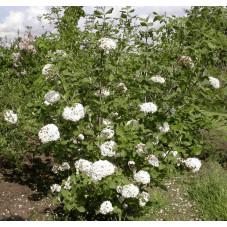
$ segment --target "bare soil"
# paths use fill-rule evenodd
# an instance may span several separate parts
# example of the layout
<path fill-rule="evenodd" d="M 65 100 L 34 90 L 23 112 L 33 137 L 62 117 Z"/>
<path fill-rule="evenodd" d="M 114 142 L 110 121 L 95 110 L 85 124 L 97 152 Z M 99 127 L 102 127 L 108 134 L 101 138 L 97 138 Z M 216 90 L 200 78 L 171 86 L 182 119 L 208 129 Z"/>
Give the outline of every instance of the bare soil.
<path fill-rule="evenodd" d="M 22 164 L 22 168 L 17 169 L 17 168 L 13 163 L 6 159 L 0 156 L 0 220 L 4 221 L 9 220 L 22 220 L 20 221 L 29 220 L 34 220 L 34 214 L 39 213 L 37 218 L 40 220 L 44 220 L 47 213 L 56 208 L 51 204 L 51 200 L 48 196 L 50 189 L 50 182 L 54 180 L 56 177 L 51 170 L 52 162 L 51 158 L 48 158 L 43 155 L 34 157 L 32 154 L 26 154 L 25 160 Z"/>

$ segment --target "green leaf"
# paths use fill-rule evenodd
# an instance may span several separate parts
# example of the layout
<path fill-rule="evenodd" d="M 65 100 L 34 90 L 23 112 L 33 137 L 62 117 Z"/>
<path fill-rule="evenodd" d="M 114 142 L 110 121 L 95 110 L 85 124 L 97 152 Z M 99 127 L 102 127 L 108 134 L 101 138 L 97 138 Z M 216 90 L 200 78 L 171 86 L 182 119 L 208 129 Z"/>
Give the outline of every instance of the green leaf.
<path fill-rule="evenodd" d="M 116 134 L 120 136 L 125 136 L 124 130 L 122 125 L 118 125 L 116 129 Z"/>
<path fill-rule="evenodd" d="M 155 16 L 153 20 L 153 22 L 157 21 L 158 20 L 159 21 L 165 16 Z"/>
<path fill-rule="evenodd" d="M 141 22 L 139 23 L 143 26 L 147 26 L 147 23 L 143 22 Z"/>
<path fill-rule="evenodd" d="M 94 13 L 96 16 L 99 15 L 103 15 L 103 13 L 97 10 L 95 10 Z"/>
<path fill-rule="evenodd" d="M 86 211 L 84 207 L 85 206 L 80 206 L 76 208 L 78 211 L 82 213 Z"/>
<path fill-rule="evenodd" d="M 85 131 L 85 135 L 94 135 L 94 131 L 89 129 L 90 130 L 87 130 Z"/>
<path fill-rule="evenodd" d="M 116 189 L 117 185 L 115 181 L 110 181 L 108 185 L 109 185 L 109 188 L 114 189 Z"/>
<path fill-rule="evenodd" d="M 127 15 L 123 13 L 121 15 L 122 18 L 127 18 Z"/>
<path fill-rule="evenodd" d="M 107 14 L 111 14 L 112 13 L 114 8 L 112 8 L 105 13 Z"/>

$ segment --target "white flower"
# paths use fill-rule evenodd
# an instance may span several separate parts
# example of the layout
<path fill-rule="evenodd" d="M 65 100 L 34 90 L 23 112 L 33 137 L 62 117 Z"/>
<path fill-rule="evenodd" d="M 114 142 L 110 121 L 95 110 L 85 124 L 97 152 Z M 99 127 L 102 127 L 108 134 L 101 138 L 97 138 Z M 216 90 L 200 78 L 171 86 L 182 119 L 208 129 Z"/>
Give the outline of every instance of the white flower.
<path fill-rule="evenodd" d="M 46 75 L 50 74 L 51 70 L 51 69 L 53 66 L 53 64 L 47 64 L 43 67 L 42 71 L 42 75 Z"/>
<path fill-rule="evenodd" d="M 12 55 L 14 62 L 15 62 L 19 61 L 21 54 L 20 52 L 16 53 L 12 53 Z"/>
<path fill-rule="evenodd" d="M 62 165 L 61 164 L 58 168 L 58 170 L 63 171 L 71 169 L 70 168 L 70 166 L 68 162 L 63 162 Z"/>
<path fill-rule="evenodd" d="M 139 188 L 136 186 L 132 184 L 128 184 L 130 185 L 126 185 L 122 187 L 122 191 L 121 193 L 124 198 L 136 198 L 139 193 Z"/>
<path fill-rule="evenodd" d="M 101 204 L 100 209 L 100 213 L 104 214 L 104 215 L 113 211 L 115 209 L 112 207 L 112 203 L 109 201 L 105 201 Z"/>
<path fill-rule="evenodd" d="M 17 119 L 18 120 L 17 114 L 16 114 L 11 110 L 7 110 L 6 112 L 5 110 L 4 116 L 4 120 L 13 124 L 17 123 Z"/>
<path fill-rule="evenodd" d="M 47 143 L 51 141 L 55 141 L 59 139 L 60 139 L 60 134 L 58 130 L 58 127 L 56 125 L 52 124 L 49 124 L 45 126 L 41 128 L 41 129 L 38 134 L 39 138 L 42 142 L 43 143 Z"/>
<path fill-rule="evenodd" d="M 136 120 L 131 120 L 127 122 L 126 125 L 132 124 L 130 123 L 133 122 L 133 127 L 138 130 L 140 127 L 139 122 Z"/>
<path fill-rule="evenodd" d="M 94 162 L 91 167 L 90 174 L 90 175 L 93 181 L 98 181 L 107 176 L 108 176 L 112 175 L 115 171 L 115 166 L 113 164 L 106 160 L 101 160 Z"/>
<path fill-rule="evenodd" d="M 212 86 L 217 89 L 220 88 L 220 83 L 218 79 L 213 77 L 209 77 L 209 81 Z"/>
<path fill-rule="evenodd" d="M 116 152 L 115 153 L 115 148 L 113 147 L 117 144 L 113 141 L 107 141 L 100 146 L 101 153 L 103 156 L 107 156 L 111 157 L 115 156 Z"/>
<path fill-rule="evenodd" d="M 57 164 L 55 164 L 52 169 L 52 171 L 56 174 L 58 171 L 59 165 Z"/>
<path fill-rule="evenodd" d="M 71 188 L 70 182 L 71 184 L 70 179 L 71 178 L 70 175 L 67 179 L 67 181 L 65 183 L 64 188 L 68 190 L 72 189 Z"/>
<path fill-rule="evenodd" d="M 118 88 L 123 89 L 125 91 L 127 91 L 127 88 L 125 84 L 123 83 L 119 83 L 118 86 Z"/>
<path fill-rule="evenodd" d="M 184 161 L 182 162 L 184 162 L 186 167 L 192 170 L 193 173 L 198 172 L 201 167 L 201 165 L 202 165 L 200 160 L 196 158 L 188 158 Z"/>
<path fill-rule="evenodd" d="M 158 158 L 154 155 L 150 155 L 148 156 L 147 156 L 145 160 L 148 161 L 149 164 L 155 167 L 158 167 L 159 166 L 159 162 Z"/>
<path fill-rule="evenodd" d="M 55 50 L 57 51 L 52 54 L 57 55 L 62 55 L 60 56 L 65 57 L 67 55 L 65 51 L 63 50 Z"/>
<path fill-rule="evenodd" d="M 134 174 L 134 179 L 137 183 L 148 184 L 150 183 L 150 175 L 147 171 L 141 170 L 139 172 Z"/>
<path fill-rule="evenodd" d="M 163 126 L 158 126 L 158 128 L 160 131 L 161 132 L 165 133 L 169 131 L 170 129 L 169 125 L 166 121 L 165 123 L 164 121 Z"/>
<path fill-rule="evenodd" d="M 151 76 L 151 80 L 154 82 L 163 84 L 164 82 L 165 84 L 165 79 L 159 75 L 157 75 L 152 77 Z"/>
<path fill-rule="evenodd" d="M 121 195 L 123 187 L 121 186 L 117 186 L 116 189 L 117 193 L 120 193 Z"/>
<path fill-rule="evenodd" d="M 75 162 L 76 174 L 80 174 L 78 173 L 80 172 L 89 176 L 90 176 L 90 172 L 92 164 L 93 163 L 89 161 L 84 159 L 80 159 Z"/>
<path fill-rule="evenodd" d="M 143 191 L 143 192 L 139 194 L 139 204 L 141 207 L 145 206 L 148 201 L 149 201 L 149 197 L 150 197 L 149 193 Z"/>
<path fill-rule="evenodd" d="M 157 106 L 153 103 L 151 102 L 147 102 L 149 103 L 144 103 L 138 106 L 140 107 L 140 111 L 141 111 L 145 113 L 155 113 L 157 110 Z"/>
<path fill-rule="evenodd" d="M 50 188 L 53 194 L 55 191 L 57 192 L 60 192 L 61 188 L 61 186 L 57 184 L 52 184 L 54 185 L 50 186 Z"/>
<path fill-rule="evenodd" d="M 128 206 L 125 202 L 123 205 L 123 209 L 127 209 L 128 207 Z"/>
<path fill-rule="evenodd" d="M 73 144 L 77 144 L 78 142 L 75 138 L 73 141 Z"/>
<path fill-rule="evenodd" d="M 133 161 L 129 161 L 128 164 L 129 166 L 134 165 L 135 165 L 135 162 Z"/>
<path fill-rule="evenodd" d="M 178 58 L 178 62 L 181 64 L 186 65 L 184 66 L 194 67 L 194 64 L 191 58 L 192 57 L 186 56 L 181 56 Z"/>
<path fill-rule="evenodd" d="M 109 125 L 113 123 L 111 120 L 108 119 L 104 119 L 103 118 L 102 123 L 110 128 L 112 128 L 114 127 Z"/>
<path fill-rule="evenodd" d="M 178 152 L 179 151 L 167 151 L 166 153 L 162 154 L 163 158 L 167 157 L 165 156 L 172 154 L 175 158 L 177 156 Z"/>
<path fill-rule="evenodd" d="M 22 75 L 26 75 L 27 71 L 25 70 L 21 72 Z"/>
<path fill-rule="evenodd" d="M 146 149 L 145 144 L 141 143 L 139 143 L 136 147 L 136 152 L 140 154 L 147 153 L 147 147 Z"/>
<path fill-rule="evenodd" d="M 59 92 L 53 90 L 49 91 L 46 95 L 45 93 L 44 100 L 45 98 L 44 104 L 48 106 L 49 105 L 51 105 L 56 102 L 59 101 L 60 97 L 60 96 Z"/>
<path fill-rule="evenodd" d="M 100 137 L 107 137 L 109 139 L 113 137 L 114 135 L 114 130 L 110 129 L 112 128 L 107 127 L 103 129 L 100 134 Z"/>
<path fill-rule="evenodd" d="M 113 49 L 117 48 L 116 47 L 116 44 L 112 39 L 108 38 L 101 38 L 99 41 L 99 47 L 104 50 L 107 51 Z"/>
<path fill-rule="evenodd" d="M 102 96 L 106 97 L 110 95 L 110 91 L 106 89 L 102 89 L 101 92 L 101 96 Z M 95 92 L 95 96 L 99 97 L 100 95 L 100 90 L 98 90 Z"/>
<path fill-rule="evenodd" d="M 82 118 L 84 118 L 85 114 L 84 108 L 82 104 L 78 103 L 76 103 L 71 107 L 65 107 L 64 112 L 63 111 L 62 117 L 66 120 L 70 120 L 74 122 L 76 122 L 80 120 Z"/>
<path fill-rule="evenodd" d="M 118 112 L 114 112 L 109 114 L 111 115 L 109 116 L 115 117 L 119 115 Z"/>
<path fill-rule="evenodd" d="M 84 135 L 83 134 L 79 134 L 78 137 L 80 140 L 84 140 Z"/>

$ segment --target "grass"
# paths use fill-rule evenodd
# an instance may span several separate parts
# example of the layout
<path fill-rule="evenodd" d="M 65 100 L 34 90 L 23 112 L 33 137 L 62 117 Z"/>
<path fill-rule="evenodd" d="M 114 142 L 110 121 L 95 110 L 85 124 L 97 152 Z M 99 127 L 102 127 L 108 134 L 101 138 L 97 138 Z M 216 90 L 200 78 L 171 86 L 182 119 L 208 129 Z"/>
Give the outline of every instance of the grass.
<path fill-rule="evenodd" d="M 201 175 L 191 180 L 188 185 L 188 192 L 191 200 L 197 203 L 198 209 L 203 216 L 204 220 L 208 221 L 216 221 L 214 220 L 223 221 L 227 221 L 227 171 L 222 168 L 218 163 L 212 162 L 206 165 L 206 170 L 201 173 Z"/>

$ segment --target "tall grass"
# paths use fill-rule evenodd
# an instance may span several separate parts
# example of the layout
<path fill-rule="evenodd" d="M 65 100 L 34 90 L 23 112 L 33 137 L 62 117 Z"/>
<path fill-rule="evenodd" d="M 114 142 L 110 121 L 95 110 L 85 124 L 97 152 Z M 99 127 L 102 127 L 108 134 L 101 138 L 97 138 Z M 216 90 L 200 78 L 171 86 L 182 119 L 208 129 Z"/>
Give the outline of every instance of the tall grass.
<path fill-rule="evenodd" d="M 227 221 L 227 174 L 226 170 L 222 169 L 218 163 L 210 163 L 205 172 L 201 175 L 197 177 L 190 180 L 188 190 L 191 200 L 195 201 L 197 205 L 197 209 L 202 213 L 204 220 L 215 221 L 215 220 L 222 221 Z"/>

